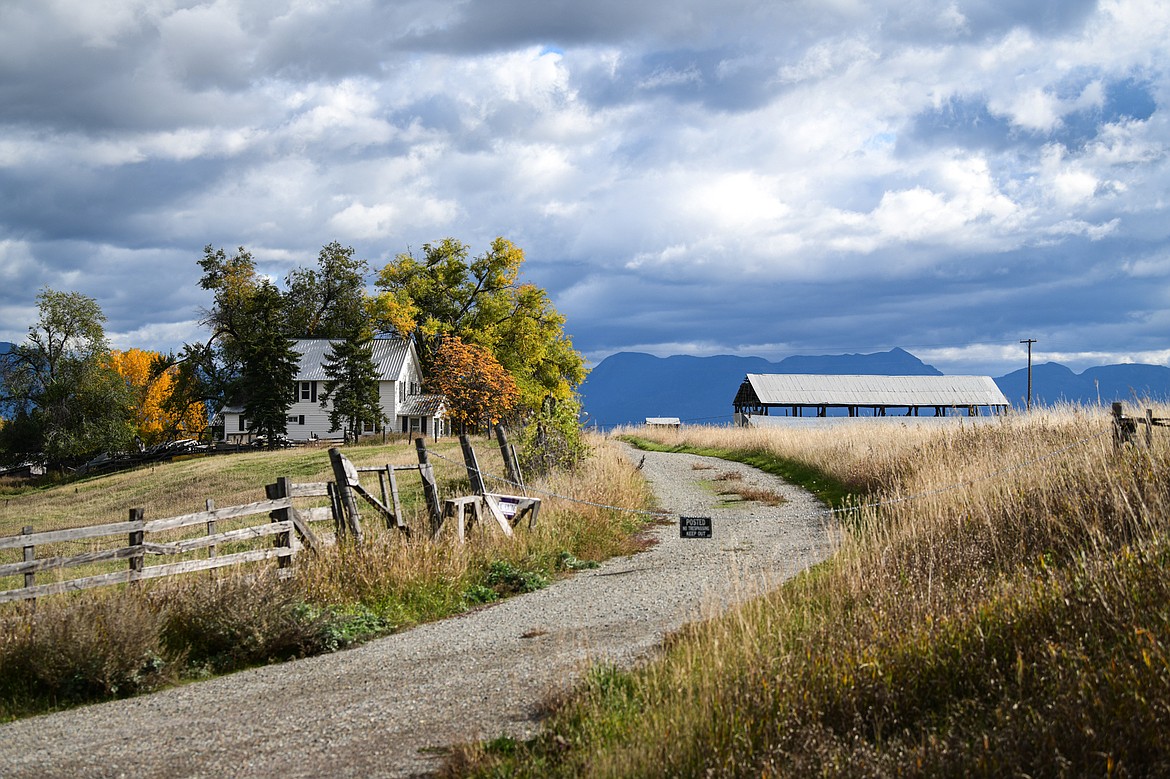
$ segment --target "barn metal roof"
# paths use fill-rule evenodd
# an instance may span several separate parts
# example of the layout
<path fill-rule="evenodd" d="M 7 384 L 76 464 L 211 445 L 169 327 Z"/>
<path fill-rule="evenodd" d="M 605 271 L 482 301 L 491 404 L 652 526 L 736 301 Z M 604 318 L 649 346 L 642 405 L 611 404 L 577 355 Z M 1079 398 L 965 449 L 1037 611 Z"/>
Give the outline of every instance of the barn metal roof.
<path fill-rule="evenodd" d="M 374 338 L 371 343 L 372 356 L 381 381 L 394 381 L 399 379 L 410 347 L 409 342 L 401 338 Z M 301 339 L 294 342 L 294 350 L 301 354 L 296 381 L 329 381 L 323 367 L 331 348 L 332 340 L 326 339 Z"/>
<path fill-rule="evenodd" d="M 748 374 L 744 384 L 749 384 L 760 404 L 786 406 L 877 406 L 896 407 L 907 406 L 1005 406 L 1009 403 L 990 376 L 899 376 L 780 374 Z"/>

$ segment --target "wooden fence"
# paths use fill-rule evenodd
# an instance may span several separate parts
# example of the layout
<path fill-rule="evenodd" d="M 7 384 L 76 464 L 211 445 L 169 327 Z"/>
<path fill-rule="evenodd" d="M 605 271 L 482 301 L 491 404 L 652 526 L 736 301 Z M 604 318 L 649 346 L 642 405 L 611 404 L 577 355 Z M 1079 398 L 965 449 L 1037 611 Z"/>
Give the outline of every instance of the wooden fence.
<path fill-rule="evenodd" d="M 23 548 L 24 561 L 0 565 L 0 577 L 24 575 L 24 587 L 0 592 L 0 603 L 87 589 L 274 559 L 285 568 L 301 547 L 290 512 L 292 499 L 283 498 L 147 521 L 141 508 L 130 509 L 128 521 L 62 530 L 34 532 L 27 526 L 21 535 L 0 538 L 0 548 Z M 36 557 L 37 546 L 104 538 L 118 536 L 128 539 L 125 545 L 68 556 Z M 37 573 L 121 560 L 126 561 L 126 569 L 63 581 L 36 584 Z M 215 531 L 218 521 L 268 514 L 271 522 L 220 532 Z M 274 546 L 218 555 L 218 547 L 269 536 L 274 538 Z M 203 525 L 207 533 L 197 537 L 171 541 L 151 541 L 153 535 Z M 207 558 L 150 565 L 146 562 L 157 556 L 172 556 L 188 554 L 203 549 L 207 550 Z"/>
<path fill-rule="evenodd" d="M 364 537 L 357 496 L 374 507 L 386 521 L 386 527 L 410 535 L 403 513 L 396 473 L 415 470 L 420 477 L 432 535 L 437 537 L 447 517 L 456 517 L 456 534 L 461 543 L 467 531 L 484 513 L 495 519 L 506 536 L 524 515 L 533 525 L 540 507 L 540 499 L 487 492 L 471 443 L 462 436 L 466 466 L 474 495 L 440 502 L 439 492 L 424 438 L 416 439 L 417 465 L 389 465 L 357 468 L 335 447 L 328 451 L 336 481 L 298 484 L 283 476 L 265 487 L 266 500 L 243 505 L 218 508 L 208 499 L 205 511 L 148 521 L 142 508 L 130 508 L 128 521 L 68 529 L 37 532 L 27 526 L 16 536 L 0 537 L 0 549 L 22 549 L 23 561 L 0 564 L 0 578 L 24 576 L 23 587 L 0 591 L 0 603 L 270 560 L 286 570 L 303 547 L 314 551 L 347 535 L 360 544 Z M 125 538 L 124 545 L 72 555 L 37 556 L 38 547 L 113 537 Z M 38 585 L 37 574 L 85 566 L 115 563 L 126 561 L 123 569 Z M 508 445 L 502 427 L 496 430 L 510 482 L 523 484 L 513 450 Z M 217 523 L 264 515 L 268 522 L 221 531 Z M 224 553 L 222 548 L 272 536 L 272 546 Z M 359 481 L 362 474 L 376 474 L 380 483 L 377 496 Z M 200 526 L 205 534 L 174 540 L 176 532 Z M 328 498 L 328 506 L 297 507 L 298 500 Z M 331 521 L 335 530 L 328 534 L 312 530 L 314 524 Z M 188 559 L 152 564 L 155 558 L 188 555 Z M 190 555 L 206 549 L 206 557 L 191 559 Z M 465 509 L 470 508 L 473 515 L 465 519 Z M 152 540 L 165 533 L 168 539 Z"/>
<path fill-rule="evenodd" d="M 1112 406 L 1114 448 L 1119 448 L 1125 444 L 1135 443 L 1137 436 L 1138 425 L 1144 425 L 1144 441 L 1147 447 L 1152 445 L 1153 439 L 1153 431 L 1155 427 L 1170 427 L 1170 418 L 1154 418 L 1152 409 L 1146 408 L 1143 417 L 1126 417 L 1123 412 L 1123 404 L 1115 401 Z"/>

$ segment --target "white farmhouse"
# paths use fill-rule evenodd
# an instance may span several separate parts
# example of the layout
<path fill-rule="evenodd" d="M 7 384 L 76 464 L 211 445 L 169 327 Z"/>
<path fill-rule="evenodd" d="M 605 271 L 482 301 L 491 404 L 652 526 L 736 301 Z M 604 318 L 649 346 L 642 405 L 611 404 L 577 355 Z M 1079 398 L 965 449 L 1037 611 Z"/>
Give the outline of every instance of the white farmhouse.
<path fill-rule="evenodd" d="M 411 340 L 395 337 L 380 337 L 372 341 L 373 360 L 379 375 L 379 390 L 382 412 L 387 421 L 385 428 L 388 432 L 413 433 L 436 437 L 445 433 L 443 396 L 422 393 L 422 377 L 417 353 Z M 331 426 L 329 419 L 329 406 L 322 407 L 325 383 L 329 379 L 323 368 L 331 349 L 332 340 L 324 339 L 303 339 L 294 341 L 294 350 L 301 354 L 296 381 L 296 401 L 287 411 L 287 436 L 294 441 L 327 440 L 343 440 L 344 432 Z M 248 442 L 251 438 L 241 406 L 222 408 L 221 415 L 224 425 L 223 440 L 230 442 Z M 382 433 L 382 426 L 367 425 L 362 434 Z"/>

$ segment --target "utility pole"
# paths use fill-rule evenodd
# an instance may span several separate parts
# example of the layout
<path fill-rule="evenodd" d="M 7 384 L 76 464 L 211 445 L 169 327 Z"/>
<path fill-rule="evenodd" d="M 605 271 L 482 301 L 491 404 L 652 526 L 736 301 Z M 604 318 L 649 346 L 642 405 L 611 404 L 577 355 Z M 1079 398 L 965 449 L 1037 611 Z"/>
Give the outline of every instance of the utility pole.
<path fill-rule="evenodd" d="M 1028 353 L 1027 374 L 1027 387 L 1026 410 L 1030 411 L 1033 392 L 1032 391 L 1032 344 L 1037 343 L 1036 339 L 1029 338 L 1020 341 L 1021 344 L 1027 344 Z"/>

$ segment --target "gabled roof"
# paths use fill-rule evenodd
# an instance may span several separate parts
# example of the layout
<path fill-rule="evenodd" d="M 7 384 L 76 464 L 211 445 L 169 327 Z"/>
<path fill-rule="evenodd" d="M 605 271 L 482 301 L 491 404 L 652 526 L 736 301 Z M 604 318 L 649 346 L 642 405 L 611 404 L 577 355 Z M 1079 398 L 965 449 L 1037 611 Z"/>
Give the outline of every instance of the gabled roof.
<path fill-rule="evenodd" d="M 888 407 L 915 406 L 1007 406 L 1008 401 L 990 376 L 895 376 L 784 374 L 748 374 L 735 402 L 757 402 L 762 405 L 791 406 L 884 406 Z M 753 393 L 755 398 L 744 397 Z"/>
<path fill-rule="evenodd" d="M 408 340 L 396 337 L 386 338 L 374 338 L 371 343 L 373 359 L 381 381 L 398 381 L 411 346 Z M 325 374 L 323 366 L 330 351 L 333 341 L 328 339 L 302 339 L 294 341 L 293 349 L 301 354 L 296 381 L 326 381 L 330 378 Z"/>
<path fill-rule="evenodd" d="M 439 414 L 443 409 L 445 396 L 436 394 L 409 395 L 397 412 L 399 416 L 422 416 L 433 417 Z"/>

